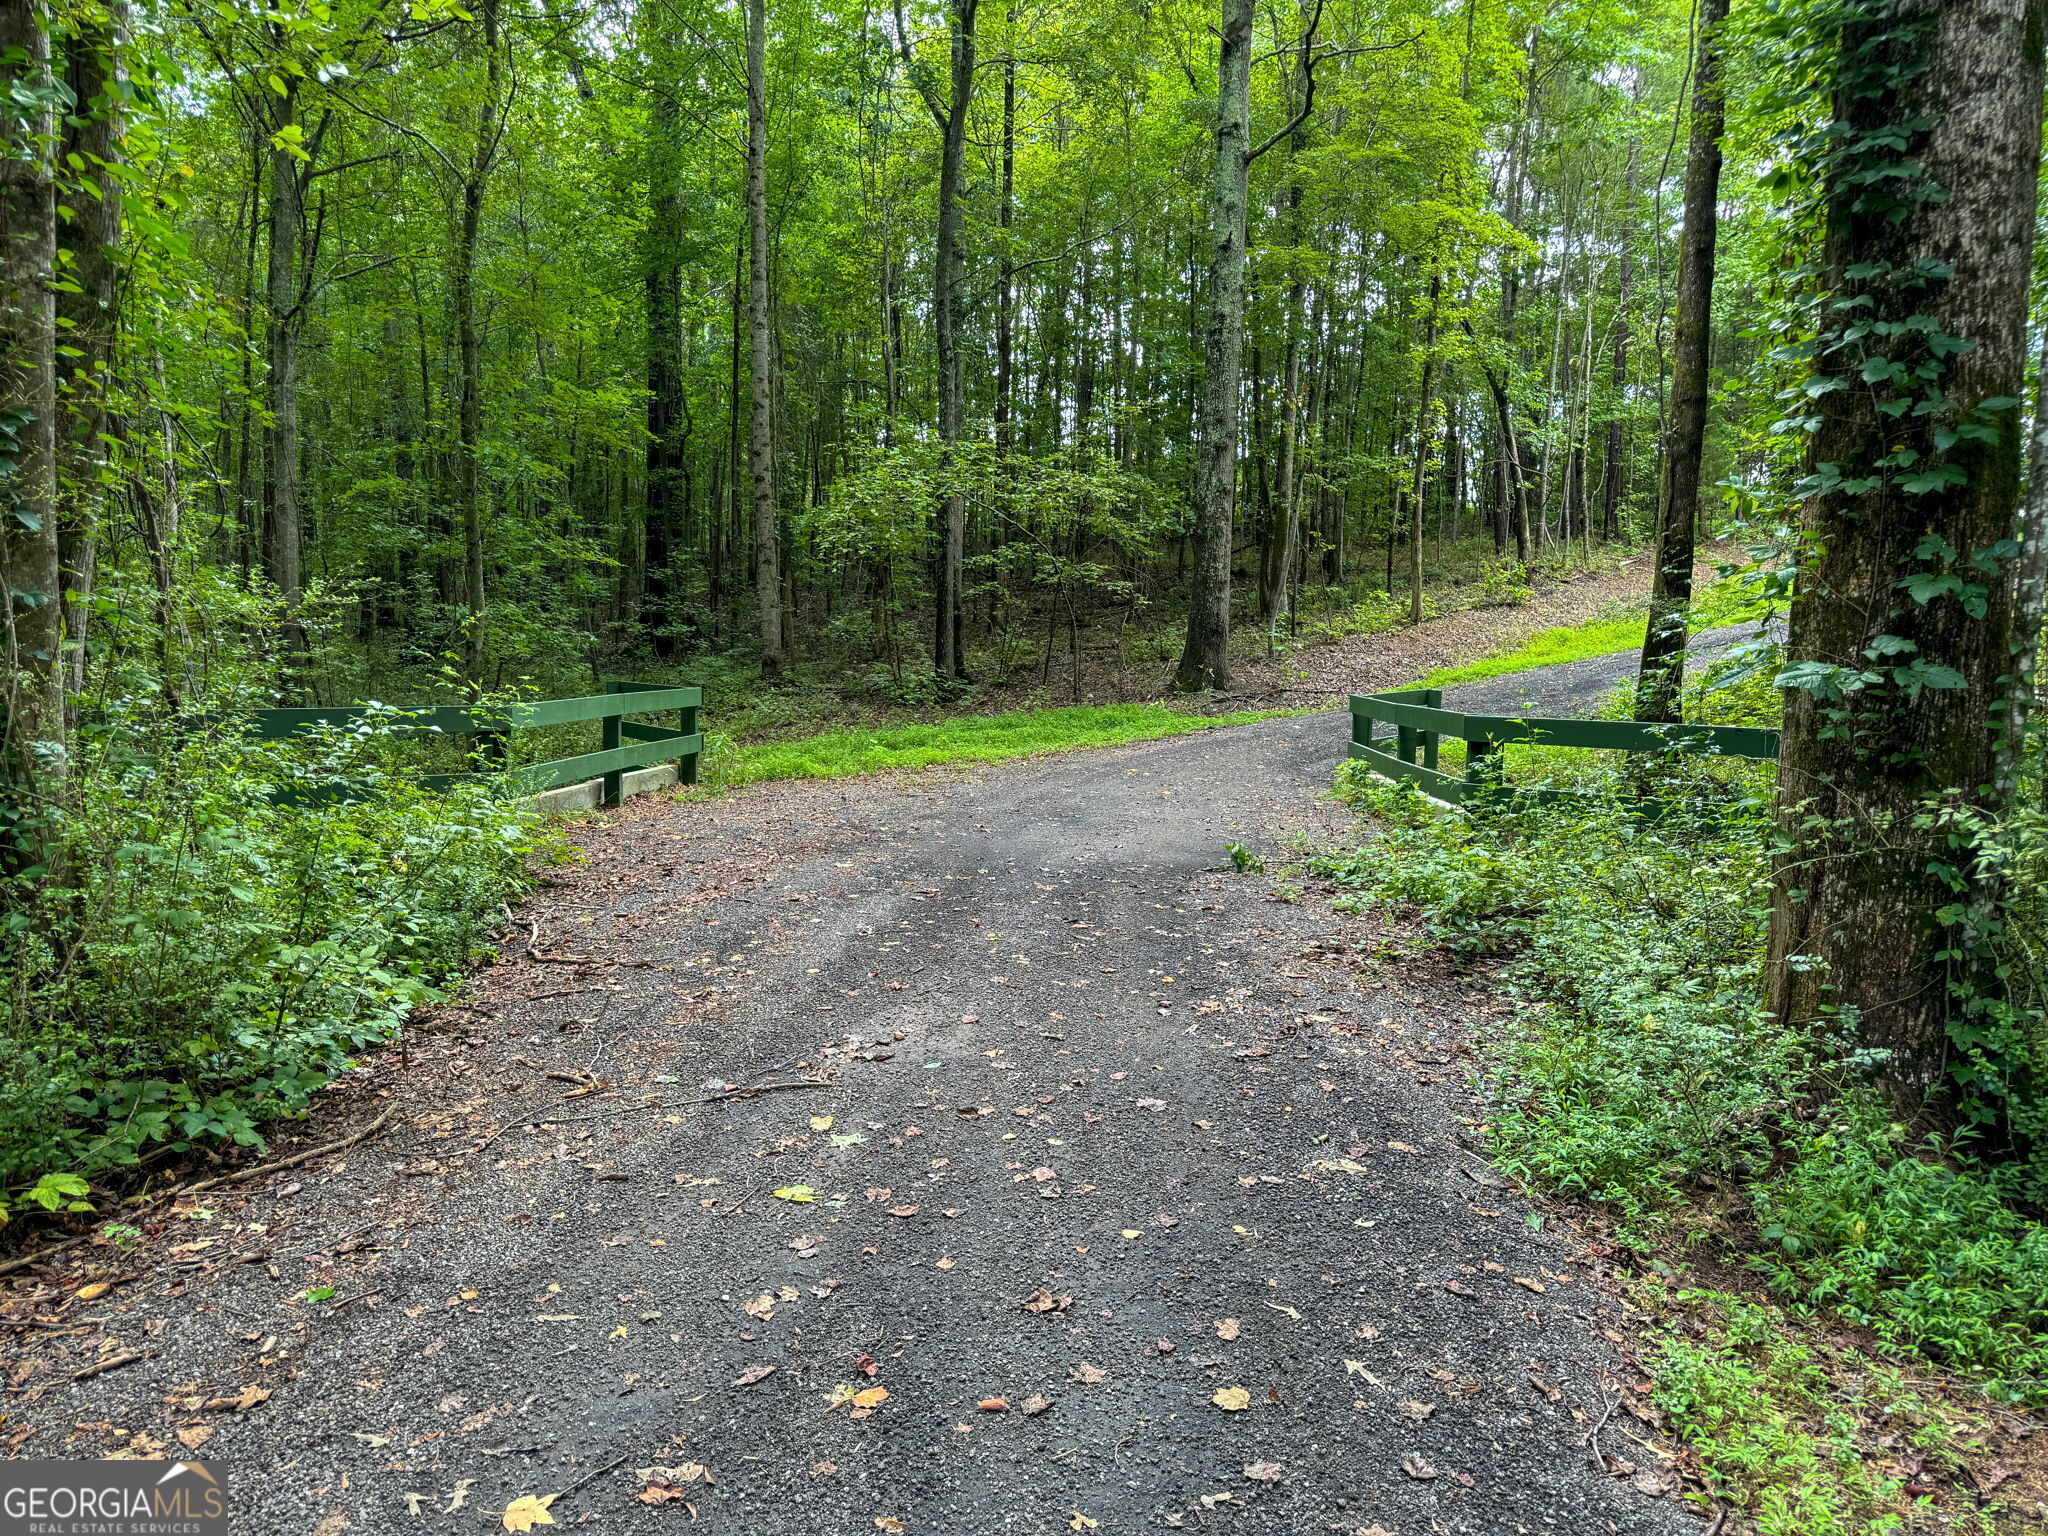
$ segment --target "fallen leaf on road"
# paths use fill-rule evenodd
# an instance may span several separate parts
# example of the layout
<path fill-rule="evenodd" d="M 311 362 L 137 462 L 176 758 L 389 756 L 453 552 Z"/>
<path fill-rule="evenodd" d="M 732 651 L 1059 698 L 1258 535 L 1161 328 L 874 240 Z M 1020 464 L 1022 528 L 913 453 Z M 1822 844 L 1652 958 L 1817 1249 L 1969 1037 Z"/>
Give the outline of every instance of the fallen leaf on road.
<path fill-rule="evenodd" d="M 1036 1313 L 1046 1313 L 1067 1310 L 1073 1305 L 1072 1295 L 1060 1295 L 1056 1296 L 1042 1287 L 1021 1303 L 1024 1310 Z"/>
<path fill-rule="evenodd" d="M 1358 1175 L 1370 1174 L 1371 1169 L 1349 1158 L 1318 1160 L 1314 1166 L 1323 1171 L 1336 1172 Z"/>
<path fill-rule="evenodd" d="M 89 1302 L 107 1293 L 111 1288 L 111 1282 L 97 1282 L 82 1287 L 74 1294 L 76 1299 Z"/>
<path fill-rule="evenodd" d="M 760 1321 L 770 1320 L 774 1316 L 776 1299 L 773 1295 L 764 1293 L 757 1296 L 749 1298 L 740 1303 L 741 1310 Z"/>
<path fill-rule="evenodd" d="M 466 1478 L 458 1481 L 448 1496 L 448 1501 L 444 1512 L 454 1512 L 465 1507 L 468 1491 L 474 1484 L 476 1479 Z"/>
<path fill-rule="evenodd" d="M 1376 1386 L 1384 1385 L 1379 1380 L 1367 1367 L 1364 1362 L 1345 1358 L 1344 1364 L 1348 1374 L 1360 1376 Z"/>
<path fill-rule="evenodd" d="M 917 1205 L 899 1205 L 889 1208 L 888 1212 L 892 1217 L 903 1218 L 914 1216 L 918 1210 Z"/>
<path fill-rule="evenodd" d="M 1406 1416 L 1419 1422 L 1428 1419 L 1436 1410 L 1436 1405 L 1423 1403 L 1413 1399 L 1403 1399 L 1397 1405 L 1398 1410 Z"/>
<path fill-rule="evenodd" d="M 900 1536 L 906 1529 L 904 1521 L 898 1517 L 890 1516 L 874 1517 L 873 1525 L 890 1536 Z"/>
<path fill-rule="evenodd" d="M 429 1506 L 439 1513 L 439 1501 L 436 1496 L 407 1491 L 401 1495 L 407 1505 L 409 1513 L 416 1518 L 423 1517 L 423 1506 Z"/>
<path fill-rule="evenodd" d="M 1216 1321 L 1215 1330 L 1218 1337 L 1224 1340 L 1235 1340 L 1239 1338 L 1242 1326 L 1240 1320 L 1235 1318 L 1227 1318 Z"/>
<path fill-rule="evenodd" d="M 1462 1297 L 1477 1299 L 1477 1293 L 1460 1281 L 1453 1279 L 1444 1282 L 1444 1289 Z"/>
<path fill-rule="evenodd" d="M 1418 1453 L 1411 1452 L 1403 1457 L 1400 1464 L 1404 1472 L 1410 1477 L 1417 1480 L 1430 1480 L 1440 1476 L 1439 1472 L 1425 1459 Z"/>
<path fill-rule="evenodd" d="M 1133 1101 L 1139 1107 L 1151 1111 L 1164 1111 L 1167 1107 L 1166 1101 L 1154 1098 L 1138 1098 Z"/>
<path fill-rule="evenodd" d="M 893 1189 L 880 1187 L 869 1187 L 864 1191 L 866 1199 L 871 1203 L 882 1203 L 893 1197 Z"/>
<path fill-rule="evenodd" d="M 1218 1389 L 1213 1395 L 1211 1401 L 1220 1408 L 1230 1411 L 1239 1411 L 1247 1409 L 1250 1403 L 1250 1393 L 1240 1385 Z"/>
<path fill-rule="evenodd" d="M 1099 1521 L 1085 1515 L 1078 1511 L 1073 1511 L 1069 1523 L 1070 1529 L 1077 1531 L 1099 1528 Z"/>
<path fill-rule="evenodd" d="M 1042 1394 L 1031 1394 L 1019 1406 L 1022 1413 L 1028 1416 L 1035 1416 L 1048 1410 L 1053 1404 L 1054 1400 Z"/>
<path fill-rule="evenodd" d="M 954 1268 L 957 1261 L 950 1257 L 946 1257 L 937 1261 L 935 1267 L 944 1270 L 950 1270 Z"/>
<path fill-rule="evenodd" d="M 775 1197 L 793 1203 L 812 1203 L 816 1198 L 814 1188 L 803 1185 L 794 1185 L 776 1189 L 772 1192 Z"/>
<path fill-rule="evenodd" d="M 1086 1384 L 1096 1384 L 1108 1379 L 1108 1372 L 1087 1362 L 1080 1362 L 1070 1373 L 1070 1380 Z"/>
<path fill-rule="evenodd" d="M 1419 1155 L 1419 1149 L 1407 1143 L 1399 1141 L 1387 1141 L 1386 1146 L 1390 1150 L 1413 1155 Z"/>
<path fill-rule="evenodd" d="M 1529 1382 L 1549 1401 L 1554 1403 L 1560 1400 L 1562 1393 L 1556 1385 L 1539 1374 L 1533 1372 L 1529 1374 Z"/>
<path fill-rule="evenodd" d="M 515 1532 L 527 1532 L 539 1525 L 551 1525 L 557 1523 L 549 1512 L 550 1507 L 560 1495 L 552 1494 L 539 1497 L 527 1495 L 511 1501 L 502 1513 L 503 1529 Z"/>
<path fill-rule="evenodd" d="M 1283 1470 L 1279 1464 L 1267 1461 L 1250 1464 L 1244 1468 L 1244 1474 L 1249 1479 L 1270 1484 L 1280 1480 Z"/>
<path fill-rule="evenodd" d="M 809 1123 L 811 1129 L 815 1132 L 828 1132 L 834 1124 L 834 1117 L 829 1115 L 811 1117 Z"/>
<path fill-rule="evenodd" d="M 977 1407 L 980 1411 L 993 1413 L 1006 1412 L 1009 1406 L 1006 1399 L 1001 1397 L 991 1397 L 982 1399 L 977 1402 Z"/>
<path fill-rule="evenodd" d="M 773 1364 L 755 1364 L 746 1368 L 730 1383 L 735 1386 L 747 1386 L 760 1381 L 775 1372 L 776 1368 Z"/>
<path fill-rule="evenodd" d="M 1546 1290 L 1543 1284 L 1533 1278 L 1515 1277 L 1515 1283 L 1537 1294 L 1545 1294 Z"/>
<path fill-rule="evenodd" d="M 812 1464 L 811 1473 L 815 1476 L 826 1476 L 835 1475 L 838 1469 L 835 1463 L 827 1460 Z"/>
<path fill-rule="evenodd" d="M 273 1389 L 252 1385 L 245 1387 L 238 1395 L 212 1398 L 203 1403 L 204 1410 L 213 1412 L 234 1411 L 245 1411 L 268 1401 L 273 1394 Z"/>
<path fill-rule="evenodd" d="M 1206 1510 L 1214 1510 L 1222 1504 L 1239 1502 L 1233 1493 L 1227 1491 L 1200 1496 L 1200 1502 Z"/>
<path fill-rule="evenodd" d="M 891 1395 L 885 1387 L 875 1386 L 854 1392 L 851 1400 L 851 1417 L 864 1417 Z"/>
<path fill-rule="evenodd" d="M 856 1367 L 861 1373 L 872 1378 L 878 1373 L 878 1364 L 870 1354 L 864 1352 L 857 1357 Z"/>
<path fill-rule="evenodd" d="M 214 1434 L 214 1428 L 209 1425 L 200 1424 L 186 1426 L 177 1430 L 176 1437 L 187 1449 L 196 1449 Z"/>

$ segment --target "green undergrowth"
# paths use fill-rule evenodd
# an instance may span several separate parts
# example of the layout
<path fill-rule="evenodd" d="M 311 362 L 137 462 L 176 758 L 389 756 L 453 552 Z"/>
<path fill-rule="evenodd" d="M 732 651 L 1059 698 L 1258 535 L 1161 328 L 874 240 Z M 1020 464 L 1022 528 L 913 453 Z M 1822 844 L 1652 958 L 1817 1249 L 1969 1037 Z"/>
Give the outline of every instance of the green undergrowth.
<path fill-rule="evenodd" d="M 1758 1536 L 1881 1536 L 1939 1530 L 1963 1536 L 1991 1536 L 2005 1510 L 1997 1500 L 1978 1507 L 1934 1495 L 1935 1480 L 1944 1483 L 1983 1453 L 1991 1419 L 1902 1369 L 1832 1339 L 1757 1298 L 1723 1290 L 1652 1286 L 1644 1299 L 1659 1325 L 1659 1337 L 1642 1358 L 1654 1381 L 1652 1399 L 1680 1441 L 1693 1451 L 1712 1495 L 1749 1513 Z"/>
<path fill-rule="evenodd" d="M 1342 890 L 1339 906 L 1388 906 L 1418 913 L 1438 943 L 1469 956 L 1506 957 L 1498 976 L 1513 1005 L 1493 1036 L 1493 1137 L 1501 1164 L 1533 1182 L 1606 1208 L 1623 1241 L 1649 1253 L 1665 1241 L 1703 1233 L 1735 1243 L 1757 1277 L 1794 1306 L 1869 1328 L 1885 1344 L 1976 1373 L 1997 1397 L 2048 1403 L 2048 1232 L 2025 1211 L 2039 1184 L 2030 1165 L 1977 1163 L 1965 1148 L 1911 1143 L 1862 1090 L 1843 1042 L 1819 1031 L 1784 1028 L 1765 1009 L 1761 987 L 1770 888 L 1762 806 L 1642 823 L 1617 795 L 1568 806 L 1458 815 L 1345 766 L 1342 791 L 1374 815 L 1367 842 L 1319 866 Z M 1817 1083 L 1833 1091 L 1818 1108 L 1806 1092 Z"/>
<path fill-rule="evenodd" d="M 1622 1245 L 1679 1275 L 1699 1248 L 1746 1270 L 1783 1325 L 1763 1331 L 1752 1301 L 1720 1297 L 1658 1345 L 1654 1371 L 1674 1427 L 1767 1534 L 1974 1528 L 1951 1511 L 1938 1523 L 1914 1523 L 1910 1480 L 1879 1473 L 1868 1424 L 1828 1411 L 1830 1377 L 1798 1353 L 1824 1330 L 1846 1324 L 1893 1362 L 1932 1361 L 2004 1403 L 2048 1405 L 2048 1232 L 2036 1217 L 2048 1179 L 2037 1163 L 1977 1159 L 1969 1143 L 1913 1139 L 1864 1085 L 1851 1043 L 1822 1028 L 1784 1027 L 1763 1005 L 1763 968 L 1770 903 L 1769 764 L 1631 761 L 1622 754 L 1553 750 L 1527 764 L 1549 782 L 1588 791 L 1575 803 L 1457 812 L 1345 764 L 1338 791 L 1367 814 L 1358 847 L 1318 861 L 1341 910 L 1388 910 L 1418 918 L 1438 946 L 1494 971 L 1506 1006 L 1486 1024 L 1490 1134 L 1497 1164 L 1530 1183 L 1602 1209 Z M 1626 790 L 1646 775 L 1674 812 L 1654 821 L 1634 813 Z M 1754 676 L 1722 700 L 1745 723 L 1765 723 Z M 2031 832 L 2013 867 L 2031 875 L 2044 857 Z M 1718 719 L 1695 687 L 1687 718 Z M 2040 948 L 2030 914 L 2017 941 Z"/>
<path fill-rule="evenodd" d="M 255 741 L 219 726 L 235 699 L 219 699 L 220 710 L 179 715 L 144 700 L 113 700 L 82 733 L 71 795 L 58 821 L 43 922 L 12 921 L 1 931 L 0 1048 L 0 1221 L 9 1207 L 82 1212 L 139 1163 L 263 1144 L 265 1122 L 296 1115 L 366 1047 L 394 1036 L 411 1010 L 450 996 L 508 902 L 524 891 L 531 866 L 556 846 L 538 814 L 478 783 L 429 792 L 411 772 L 416 755 L 392 718 L 370 719 L 289 743 Z M 347 799 L 322 793 L 339 779 L 354 787 Z"/>
<path fill-rule="evenodd" d="M 797 739 L 740 743 L 715 735 L 709 738 L 701 777 L 708 788 L 726 788 L 773 780 L 836 778 L 874 772 L 917 769 L 956 763 L 984 763 L 1073 749 L 1117 746 L 1269 718 L 1281 711 L 1252 711 L 1206 717 L 1157 703 L 1029 709 L 900 725 L 882 725 L 826 732 Z"/>

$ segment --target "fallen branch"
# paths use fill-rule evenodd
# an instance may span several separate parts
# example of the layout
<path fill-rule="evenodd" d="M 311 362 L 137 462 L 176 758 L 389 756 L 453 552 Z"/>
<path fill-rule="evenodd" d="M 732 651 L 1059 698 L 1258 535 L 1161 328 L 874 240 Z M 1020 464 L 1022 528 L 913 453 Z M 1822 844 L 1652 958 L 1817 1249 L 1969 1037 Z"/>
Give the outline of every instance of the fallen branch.
<path fill-rule="evenodd" d="M 330 1143 L 278 1160 L 225 1174 L 176 1188 L 147 1202 L 144 1209 L 186 1196 L 273 1172 L 284 1170 L 344 1149 L 368 1138 L 383 1128 L 396 1111 L 389 1108 L 367 1127 Z M 37 1252 L 0 1263 L 0 1275 L 41 1264 L 53 1256 L 89 1240 L 96 1234 L 88 1231 Z"/>
<path fill-rule="evenodd" d="M 396 1109 L 389 1109 L 363 1129 L 324 1145 L 278 1160 L 186 1185 L 160 1196 L 152 1203 L 157 1204 L 273 1172 L 284 1170 L 347 1148 L 376 1134 L 390 1121 Z"/>
<path fill-rule="evenodd" d="M 153 1354 L 152 1350 L 138 1350 L 124 1353 L 74 1372 L 68 1379 L 74 1382 L 86 1379 L 139 1361 Z"/>
<path fill-rule="evenodd" d="M 719 1093 L 688 1099 L 660 1101 L 622 1107 L 596 1114 L 567 1117 L 551 1117 L 522 1123 L 541 1125 L 565 1124 L 607 1118 L 615 1114 L 629 1114 L 651 1109 L 698 1106 L 709 1103 L 739 1100 L 772 1091 L 819 1088 L 837 1089 L 843 1085 L 824 1080 L 790 1080 L 730 1089 Z"/>

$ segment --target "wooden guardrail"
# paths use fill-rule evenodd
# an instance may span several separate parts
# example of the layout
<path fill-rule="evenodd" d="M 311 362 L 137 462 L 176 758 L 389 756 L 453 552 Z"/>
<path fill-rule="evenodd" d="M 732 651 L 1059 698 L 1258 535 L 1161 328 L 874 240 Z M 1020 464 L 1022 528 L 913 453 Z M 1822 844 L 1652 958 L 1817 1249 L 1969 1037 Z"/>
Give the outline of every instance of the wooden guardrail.
<path fill-rule="evenodd" d="M 514 794 L 536 794 L 552 788 L 601 777 L 603 805 L 621 804 L 625 771 L 676 760 L 681 783 L 696 784 L 703 740 L 697 723 L 703 695 L 700 688 L 608 681 L 603 694 L 476 708 L 444 705 L 400 710 L 402 734 L 476 735 L 481 756 L 489 766 L 483 772 L 421 775 L 421 783 L 441 789 L 466 780 L 500 778 Z M 598 751 L 505 769 L 506 741 L 512 732 L 593 720 L 602 722 L 602 748 Z M 255 711 L 251 734 L 262 739 L 290 739 L 322 725 L 344 725 L 371 712 L 363 706 L 264 709 Z M 677 727 L 671 730 L 627 717 L 676 711 Z"/>
<path fill-rule="evenodd" d="M 1443 709 L 1440 689 L 1414 689 L 1351 697 L 1352 734 L 1349 754 L 1387 777 L 1413 783 L 1433 798 L 1455 805 L 1511 793 L 1548 803 L 1585 799 L 1581 792 L 1538 788 L 1509 789 L 1504 781 L 1501 747 L 1514 743 L 1651 753 L 1692 753 L 1771 760 L 1778 756 L 1779 732 L 1763 728 L 1473 715 Z M 1440 743 L 1445 737 L 1466 742 L 1466 760 L 1462 777 L 1438 769 Z M 1376 737 L 1374 728 L 1382 723 L 1395 727 L 1392 737 Z"/>

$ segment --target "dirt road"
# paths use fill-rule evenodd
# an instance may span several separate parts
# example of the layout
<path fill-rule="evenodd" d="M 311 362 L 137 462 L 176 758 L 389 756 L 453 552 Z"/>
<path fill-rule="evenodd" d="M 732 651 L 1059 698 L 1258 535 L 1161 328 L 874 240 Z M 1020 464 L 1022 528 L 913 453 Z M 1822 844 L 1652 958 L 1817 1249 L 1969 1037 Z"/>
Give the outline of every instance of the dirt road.
<path fill-rule="evenodd" d="M 1460 1031 L 1493 1002 L 1478 984 L 1413 968 L 1379 974 L 1380 929 L 1230 869 L 1225 844 L 1275 851 L 1342 821 L 1325 792 L 1345 740 L 1341 715 L 1323 714 L 960 775 L 756 788 L 704 806 L 645 801 L 579 833 L 589 858 L 554 875 L 466 1012 L 349 1076 L 303 1145 L 396 1109 L 391 1130 L 333 1158 L 189 1202 L 129 1255 L 98 1248 L 34 1293 L 35 1315 L 60 1320 L 17 1351 L 4 1443 L 16 1457 L 194 1453 L 228 1462 L 249 1536 L 497 1530 L 507 1505 L 553 1494 L 552 1520 L 616 1530 L 940 1536 L 1003 1532 L 1689 1533 L 1701 1530 L 1642 1417 L 1594 1251 L 1538 1218 L 1477 1154 Z M 69 1384 L 66 1376 L 133 1350 L 143 1359 Z M 85 1281 L 127 1275 L 95 1301 L 65 1296 Z M 727 1085 L 788 1084 L 750 1097 L 720 1098 Z"/>

